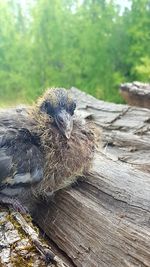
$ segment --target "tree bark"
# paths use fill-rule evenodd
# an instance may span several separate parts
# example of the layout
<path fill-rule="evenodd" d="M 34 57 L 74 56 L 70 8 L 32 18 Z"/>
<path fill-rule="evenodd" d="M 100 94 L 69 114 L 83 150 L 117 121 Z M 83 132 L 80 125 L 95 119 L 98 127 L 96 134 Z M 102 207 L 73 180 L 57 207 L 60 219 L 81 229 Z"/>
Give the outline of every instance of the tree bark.
<path fill-rule="evenodd" d="M 120 92 L 123 97 L 128 104 L 130 105 L 142 107 L 146 108 L 150 108 L 150 84 L 143 83 L 139 82 L 132 82 L 134 83 L 129 83 L 121 84 L 120 88 Z"/>
<path fill-rule="evenodd" d="M 70 188 L 58 192 L 52 201 L 48 203 L 42 202 L 39 204 L 33 202 L 34 211 L 33 213 L 35 221 L 39 226 L 56 245 L 61 251 L 61 257 L 70 258 L 68 266 L 87 267 L 150 267 L 150 165 L 150 110 L 133 107 L 126 105 L 118 105 L 98 100 L 72 87 L 72 93 L 76 96 L 78 109 L 77 113 L 88 120 L 93 120 L 102 130 L 102 147 L 95 155 L 92 167 L 89 173 L 85 177 Z"/>
<path fill-rule="evenodd" d="M 102 138 L 103 146 L 102 150 L 95 155 L 92 169 L 83 180 L 78 182 L 73 188 L 63 190 L 57 194 L 53 202 L 47 205 L 41 204 L 37 209 L 41 211 L 35 217 L 39 224 L 46 233 L 71 259 L 75 265 L 79 267 L 83 266 L 88 267 L 94 266 L 115 267 L 137 266 L 146 267 L 150 266 L 150 176 L 149 172 L 150 168 L 150 134 L 149 130 L 150 112 L 148 109 L 143 109 L 122 105 L 118 105 L 97 100 L 92 97 L 80 92 L 75 89 L 71 89 L 78 101 L 78 111 L 81 116 L 94 120 L 96 124 L 103 128 L 103 133 Z"/>
<path fill-rule="evenodd" d="M 22 215 L 17 212 L 12 211 L 8 211 L 8 209 L 2 208 L 0 205 L 0 266 L 5 267 L 7 266 L 10 267 L 28 266 L 33 267 L 44 267 L 48 266 L 55 267 L 69 267 L 73 266 L 62 260 L 62 256 L 55 255 L 55 251 L 53 246 L 52 250 L 49 245 L 40 237 L 38 228 L 33 225 L 29 216 L 24 218 Z"/>

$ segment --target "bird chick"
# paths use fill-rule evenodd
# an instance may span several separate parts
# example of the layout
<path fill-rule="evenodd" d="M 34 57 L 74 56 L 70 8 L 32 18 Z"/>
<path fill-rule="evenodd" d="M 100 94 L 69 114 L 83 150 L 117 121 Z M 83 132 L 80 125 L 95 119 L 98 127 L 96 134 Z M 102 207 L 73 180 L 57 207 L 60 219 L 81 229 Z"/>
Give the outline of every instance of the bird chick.
<path fill-rule="evenodd" d="M 26 113 L 5 114 L 0 114 L 0 201 L 13 204 L 14 199 L 21 199 L 23 192 L 30 191 L 37 199 L 42 196 L 44 198 L 53 193 L 71 184 L 76 180 L 78 176 L 82 176 L 89 169 L 97 143 L 99 138 L 96 132 L 94 124 L 86 122 L 82 123 L 79 119 L 75 118 L 74 113 L 76 106 L 75 101 L 67 90 L 62 88 L 57 88 L 53 89 L 48 89 L 42 97 L 38 99 L 37 103 Z"/>
<path fill-rule="evenodd" d="M 36 107 L 37 107 L 36 112 L 39 116 L 39 112 L 48 116 L 49 120 L 51 119 L 51 121 L 54 125 L 58 127 L 59 131 L 68 139 L 70 138 L 73 127 L 73 117 L 76 106 L 75 100 L 73 99 L 66 89 L 62 88 L 59 88 L 55 89 L 51 89 L 47 90 L 43 96 L 38 101 Z M 35 112 L 34 115 L 35 117 Z"/>

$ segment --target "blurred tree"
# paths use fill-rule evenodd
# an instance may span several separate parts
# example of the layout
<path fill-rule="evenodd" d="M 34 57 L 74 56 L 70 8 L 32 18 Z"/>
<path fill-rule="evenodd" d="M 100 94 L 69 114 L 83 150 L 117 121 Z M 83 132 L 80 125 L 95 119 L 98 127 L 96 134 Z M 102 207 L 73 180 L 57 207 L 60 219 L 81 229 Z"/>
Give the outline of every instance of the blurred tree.
<path fill-rule="evenodd" d="M 142 58 L 141 59 L 141 65 L 139 62 L 139 64 L 135 66 L 134 72 L 136 73 L 136 76 L 138 76 L 138 79 L 145 82 L 150 82 L 150 57 L 146 56 Z"/>
<path fill-rule="evenodd" d="M 131 63 L 131 77 L 134 77 L 135 79 L 139 79 L 143 76 L 139 76 L 139 70 L 138 65 L 141 65 L 141 61 L 142 61 L 144 66 L 144 61 L 147 65 L 147 60 L 150 55 L 150 4 L 150 0 L 142 0 L 138 1 L 136 0 L 132 0 L 132 8 L 130 14 L 130 20 L 128 32 L 129 37 L 130 41 L 130 48 L 129 52 L 128 57 Z M 147 75 L 147 79 L 144 79 L 148 81 L 149 77 Z"/>
<path fill-rule="evenodd" d="M 122 71 L 124 68 L 123 74 L 126 78 L 129 82 L 129 80 L 133 81 L 135 79 L 140 79 L 139 72 L 137 72 L 137 67 L 140 63 L 141 66 L 141 60 L 146 57 L 150 57 L 150 48 L 149 44 L 150 40 L 150 0 L 132 0 L 131 3 L 131 9 L 124 12 L 123 16 L 121 16 L 121 24 L 120 24 L 122 28 L 121 32 L 122 44 L 120 49 L 121 55 L 120 53 L 121 64 L 123 68 Z M 118 23 L 117 28 L 118 30 L 119 26 L 119 24 Z M 118 45 L 117 43 L 117 47 L 119 47 Z"/>
<path fill-rule="evenodd" d="M 14 101 L 24 99 L 30 101 L 38 96 L 42 90 L 49 86 L 61 86 L 66 87 L 75 86 L 92 94 L 99 98 L 116 102 L 122 102 L 121 98 L 118 93 L 118 87 L 120 83 L 124 81 L 139 80 L 149 81 L 150 77 L 149 71 L 150 49 L 149 43 L 150 39 L 150 0 L 130 0 L 131 4 L 131 8 L 126 8 L 122 14 L 115 0 L 33 0 L 29 2 L 28 6 L 23 5 L 21 1 L 17 0 L 2 0 L 0 4 L 0 97 L 1 101 Z"/>
<path fill-rule="evenodd" d="M 16 2 L 8 1 L 0 1 L 0 25 L 3 25 L 0 29 L 0 98 L 5 100 L 10 98 L 10 102 L 17 98 L 21 99 L 24 93 L 25 88 L 28 86 L 28 82 L 25 76 L 26 69 L 26 65 L 29 51 L 28 48 L 28 42 L 26 38 L 25 31 L 25 24 L 20 5 Z"/>
<path fill-rule="evenodd" d="M 108 51 L 109 41 L 113 26 L 114 9 L 112 4 L 106 4 L 106 1 L 83 1 L 82 4 L 77 1 L 53 0 L 49 1 L 45 0 L 39 0 L 36 4 L 36 8 L 34 9 L 33 40 L 34 38 L 33 46 L 35 67 L 35 76 L 41 87 L 46 86 L 49 84 L 69 87 L 73 85 L 92 93 L 98 97 L 105 97 L 109 98 L 109 89 L 111 89 L 112 83 L 112 63 L 109 59 Z"/>

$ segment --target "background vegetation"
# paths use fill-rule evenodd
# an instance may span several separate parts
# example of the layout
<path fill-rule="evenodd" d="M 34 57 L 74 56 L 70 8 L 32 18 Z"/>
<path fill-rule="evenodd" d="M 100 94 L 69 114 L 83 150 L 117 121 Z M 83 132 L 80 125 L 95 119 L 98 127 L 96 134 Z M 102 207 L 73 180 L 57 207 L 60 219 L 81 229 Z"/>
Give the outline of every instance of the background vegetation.
<path fill-rule="evenodd" d="M 68 88 L 74 86 L 86 91 L 99 98 L 116 102 L 122 102 L 121 98 L 118 93 L 119 83 L 127 81 L 139 80 L 150 82 L 150 0 L 129 0 L 131 8 L 126 8 L 122 13 L 117 3 L 119 1 L 91 0 L 30 0 L 25 6 L 25 0 L 0 0 L 0 104 L 4 103 L 30 101 L 34 100 L 46 87 L 59 86 Z"/>

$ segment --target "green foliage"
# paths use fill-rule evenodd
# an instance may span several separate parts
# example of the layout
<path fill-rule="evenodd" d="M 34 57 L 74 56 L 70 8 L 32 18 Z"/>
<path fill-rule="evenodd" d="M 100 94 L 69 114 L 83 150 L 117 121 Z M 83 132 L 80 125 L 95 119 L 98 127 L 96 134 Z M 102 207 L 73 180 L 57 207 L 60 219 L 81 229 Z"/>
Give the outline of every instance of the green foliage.
<path fill-rule="evenodd" d="M 150 57 L 145 57 L 141 58 L 141 64 L 135 66 L 135 68 L 134 72 L 136 73 L 137 77 L 139 77 L 139 80 L 141 80 L 145 82 L 150 82 Z"/>
<path fill-rule="evenodd" d="M 126 81 L 139 80 L 150 81 L 150 48 L 149 44 L 150 34 L 150 0 L 131 0 L 131 8 L 126 9 L 121 15 L 115 0 L 108 1 L 102 0 L 85 0 L 81 1 L 75 0 L 32 0 L 28 6 L 21 5 L 22 1 L 14 0 L 2 0 L 0 6 L 0 103 L 20 102 L 25 101 L 32 102 L 46 87 L 58 86 L 67 88 L 74 86 L 79 88 L 99 98 L 119 103 L 123 101 L 118 92 L 119 84 Z"/>

